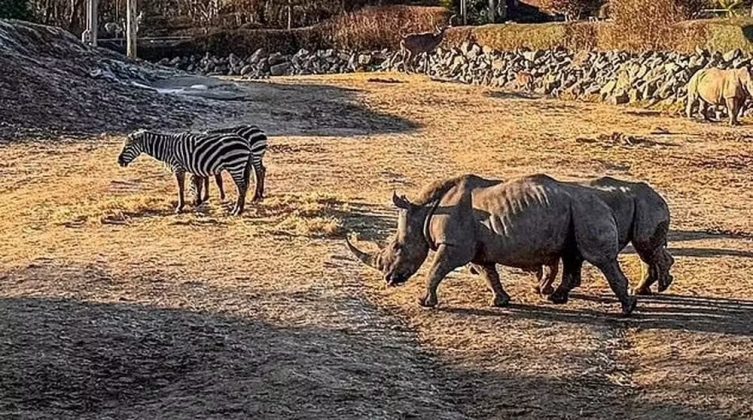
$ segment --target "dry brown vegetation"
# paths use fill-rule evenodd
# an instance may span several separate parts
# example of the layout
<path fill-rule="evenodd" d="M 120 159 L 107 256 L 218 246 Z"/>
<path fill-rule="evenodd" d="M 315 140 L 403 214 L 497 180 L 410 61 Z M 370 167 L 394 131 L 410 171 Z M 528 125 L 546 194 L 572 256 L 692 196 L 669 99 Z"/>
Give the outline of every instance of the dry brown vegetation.
<path fill-rule="evenodd" d="M 679 17 L 674 10 L 655 10 L 662 19 L 653 19 L 653 14 L 641 15 L 637 18 L 627 17 L 622 21 L 553 23 L 540 24 L 490 25 L 452 28 L 447 33 L 443 47 L 457 47 L 466 41 L 473 41 L 498 51 L 514 51 L 522 48 L 535 50 L 562 47 L 574 50 L 589 50 L 643 52 L 653 50 L 693 53 L 698 48 L 724 53 L 736 49 L 749 52 L 753 50 L 748 33 L 752 23 L 751 18 L 731 19 L 713 19 L 678 21 Z M 661 3 L 649 2 L 657 9 Z"/>
<path fill-rule="evenodd" d="M 115 164 L 121 140 L 114 137 L 2 145 L 0 154 L 0 417 L 153 418 L 661 418 L 665 419 L 746 418 L 753 416 L 753 294 L 753 212 L 753 130 L 665 117 L 657 113 L 603 105 L 525 98 L 486 88 L 433 82 L 423 78 L 388 74 L 391 84 L 363 75 L 276 79 L 267 83 L 246 84 L 254 101 L 236 102 L 239 119 L 254 120 L 269 129 L 267 199 L 236 219 L 227 215 L 231 202 L 219 203 L 213 186 L 211 203 L 176 216 L 174 179 L 162 166 L 144 157 L 125 170 Z M 466 172 L 504 178 L 541 171 L 566 180 L 604 175 L 649 181 L 668 199 L 673 217 L 669 248 L 676 258 L 674 286 L 665 294 L 641 299 L 633 319 L 617 319 L 618 307 L 603 278 L 587 266 L 582 286 L 568 305 L 556 306 L 542 301 L 532 290 L 532 275 L 504 269 L 503 282 L 514 300 L 510 309 L 490 309 L 484 284 L 463 269 L 451 275 L 440 288 L 440 308 L 423 311 L 415 302 L 423 286 L 425 269 L 403 288 L 386 290 L 379 275 L 354 262 L 341 240 L 347 232 L 358 232 L 360 240 L 384 239 L 394 228 L 395 214 L 388 201 L 393 189 L 411 194 L 433 179 Z M 637 278 L 638 258 L 628 250 L 621 258 L 627 275 Z"/>
<path fill-rule="evenodd" d="M 177 47 L 179 51 L 194 53 L 198 51 L 210 51 L 217 54 L 229 54 L 244 55 L 253 53 L 258 47 L 270 52 L 294 53 L 303 48 L 310 50 L 333 48 L 351 50 L 362 50 L 392 48 L 397 48 L 401 34 L 433 30 L 438 26 L 445 26 L 451 14 L 447 9 L 439 7 L 422 7 L 397 5 L 395 6 L 369 7 L 350 13 L 340 15 L 316 25 L 291 30 L 261 29 L 218 30 L 183 43 Z"/>

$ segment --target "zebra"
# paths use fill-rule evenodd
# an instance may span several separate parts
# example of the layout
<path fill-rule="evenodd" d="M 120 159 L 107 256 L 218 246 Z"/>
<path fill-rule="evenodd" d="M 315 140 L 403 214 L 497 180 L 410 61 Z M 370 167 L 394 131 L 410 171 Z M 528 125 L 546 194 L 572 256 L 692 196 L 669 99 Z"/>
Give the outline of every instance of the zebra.
<path fill-rule="evenodd" d="M 252 154 L 248 141 L 240 136 L 231 134 L 200 134 L 187 132 L 174 134 L 160 133 L 141 129 L 133 132 L 126 137 L 123 148 L 118 157 L 118 164 L 124 168 L 143 152 L 168 165 L 175 174 L 178 185 L 178 204 L 175 213 L 180 213 L 184 206 L 185 172 L 205 177 L 218 174 L 225 170 L 229 172 L 238 190 L 238 197 L 232 215 L 240 215 L 243 211 L 250 178 Z M 196 205 L 202 204 L 197 196 Z"/>
<path fill-rule="evenodd" d="M 256 183 L 254 195 L 251 201 L 257 201 L 263 199 L 264 193 L 266 168 L 263 164 L 262 160 L 267 149 L 267 137 L 264 131 L 256 125 L 245 124 L 236 126 L 211 130 L 204 132 L 207 134 L 233 134 L 238 135 L 247 140 L 251 149 L 252 157 L 252 163 Z M 190 180 L 196 193 L 197 199 L 200 203 L 209 199 L 209 178 L 194 174 Z M 215 179 L 220 195 L 221 200 L 225 200 L 225 194 L 223 186 L 221 174 L 216 174 Z M 202 189 L 206 192 L 202 195 Z"/>

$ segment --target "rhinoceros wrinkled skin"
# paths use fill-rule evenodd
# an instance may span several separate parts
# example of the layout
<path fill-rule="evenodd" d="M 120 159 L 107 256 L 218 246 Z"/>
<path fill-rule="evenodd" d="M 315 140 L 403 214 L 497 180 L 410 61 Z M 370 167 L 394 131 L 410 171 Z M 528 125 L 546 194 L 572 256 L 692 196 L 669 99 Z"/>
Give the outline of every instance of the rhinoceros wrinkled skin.
<path fill-rule="evenodd" d="M 729 125 L 738 125 L 738 115 L 745 101 L 753 92 L 753 82 L 748 68 L 726 69 L 709 68 L 700 70 L 693 75 L 687 85 L 688 94 L 686 108 L 686 116 L 691 119 L 694 106 L 698 103 L 700 113 L 703 119 L 707 120 L 707 105 L 726 105 L 729 116 Z"/>
<path fill-rule="evenodd" d="M 430 248 L 437 250 L 428 275 L 426 294 L 418 301 L 422 306 L 432 307 L 438 304 L 437 289 L 444 277 L 455 269 L 470 263 L 485 280 L 493 295 L 492 305 L 507 306 L 511 297 L 503 289 L 495 264 L 527 269 L 555 264 L 561 258 L 563 262 L 563 280 L 551 299 L 556 303 L 565 303 L 570 290 L 578 280 L 583 262 L 588 261 L 602 272 L 621 304 L 623 315 L 629 315 L 636 306 L 636 298 L 628 294 L 628 282 L 617 261 L 619 249 L 619 231 L 610 207 L 591 189 L 558 181 L 545 175 L 532 175 L 503 182 L 485 179 L 474 175 L 466 175 L 429 184 L 413 203 L 403 196 L 393 195 L 393 202 L 400 209 L 397 232 L 389 243 L 377 253 L 364 253 L 347 241 L 350 250 L 363 262 L 381 271 L 387 284 L 393 286 L 406 282 L 427 258 Z"/>
<path fill-rule="evenodd" d="M 673 280 L 669 270 L 675 261 L 667 250 L 667 237 L 670 221 L 670 214 L 666 201 L 651 187 L 647 183 L 624 181 L 609 177 L 603 177 L 573 184 L 592 189 L 612 209 L 619 233 L 619 249 L 622 250 L 628 243 L 632 244 L 641 260 L 641 278 L 634 290 L 635 294 L 650 295 L 652 284 L 658 281 L 658 292 L 666 290 Z M 552 285 L 557 273 L 557 264 L 537 269 L 537 275 L 540 281 L 539 290 L 543 295 L 549 295 L 554 292 Z"/>

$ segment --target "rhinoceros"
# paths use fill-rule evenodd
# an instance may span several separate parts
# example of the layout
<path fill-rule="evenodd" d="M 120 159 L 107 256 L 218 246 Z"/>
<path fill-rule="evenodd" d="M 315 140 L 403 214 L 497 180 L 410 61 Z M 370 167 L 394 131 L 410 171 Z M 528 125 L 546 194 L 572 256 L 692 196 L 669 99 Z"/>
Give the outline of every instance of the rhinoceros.
<path fill-rule="evenodd" d="M 669 271 L 675 260 L 666 249 L 670 215 L 666 201 L 652 188 L 644 182 L 630 182 L 608 177 L 602 177 L 574 184 L 593 189 L 612 210 L 617 224 L 620 251 L 630 242 L 641 259 L 641 278 L 634 290 L 634 294 L 651 295 L 651 285 L 658 281 L 658 292 L 666 291 L 673 279 Z M 557 273 L 557 264 L 547 267 L 541 267 L 536 270 L 540 283 L 538 290 L 545 295 L 550 295 L 554 292 L 552 285 Z M 578 286 L 579 278 L 575 278 L 574 288 Z"/>
<path fill-rule="evenodd" d="M 689 81 L 687 87 L 688 94 L 686 108 L 686 118 L 691 118 L 694 105 L 699 102 L 699 112 L 704 119 L 708 119 L 707 110 L 707 105 L 726 105 L 729 117 L 729 125 L 738 125 L 738 115 L 746 100 L 753 92 L 753 82 L 748 68 L 730 69 L 726 70 L 714 68 L 700 70 L 693 75 Z"/>
<path fill-rule="evenodd" d="M 397 286 L 407 281 L 421 267 L 431 249 L 437 251 L 429 272 L 426 293 L 419 301 L 421 306 L 432 307 L 438 304 L 437 289 L 444 277 L 456 268 L 469 264 L 484 278 L 493 295 L 492 305 L 501 307 L 509 304 L 510 297 L 503 289 L 495 264 L 527 269 L 552 265 L 562 258 L 564 270 L 562 283 L 553 297 L 555 302 L 564 302 L 575 278 L 579 277 L 584 260 L 590 262 L 602 272 L 621 304 L 623 315 L 628 316 L 636 306 L 636 298 L 628 294 L 628 282 L 617 261 L 619 249 L 619 231 L 610 207 L 592 190 L 576 185 L 560 182 L 546 175 L 532 175 L 503 182 L 485 179 L 475 175 L 465 175 L 433 183 L 424 188 L 417 200 L 412 202 L 404 196 L 393 195 L 393 204 L 400 209 L 396 234 L 381 251 L 374 253 L 363 252 L 346 239 L 349 249 L 364 263 L 381 271 L 388 286 Z"/>

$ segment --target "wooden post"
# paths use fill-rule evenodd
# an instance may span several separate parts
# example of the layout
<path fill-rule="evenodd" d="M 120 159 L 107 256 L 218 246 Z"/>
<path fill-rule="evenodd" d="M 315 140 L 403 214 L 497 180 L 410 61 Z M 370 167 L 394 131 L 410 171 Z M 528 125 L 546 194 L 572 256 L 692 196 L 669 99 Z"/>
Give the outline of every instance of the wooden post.
<path fill-rule="evenodd" d="M 288 0 L 287 5 L 287 30 L 290 31 L 292 26 L 292 0 Z"/>
<path fill-rule="evenodd" d="M 126 44 L 127 56 L 130 58 L 137 58 L 137 19 L 136 0 L 127 0 L 126 29 Z"/>

